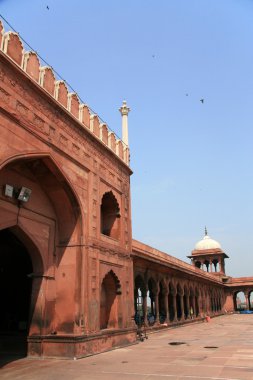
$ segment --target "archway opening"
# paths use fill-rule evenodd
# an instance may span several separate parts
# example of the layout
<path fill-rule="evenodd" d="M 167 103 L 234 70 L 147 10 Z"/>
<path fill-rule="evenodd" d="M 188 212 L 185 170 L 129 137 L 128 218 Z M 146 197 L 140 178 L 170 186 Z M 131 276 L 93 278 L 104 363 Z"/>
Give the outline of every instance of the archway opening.
<path fill-rule="evenodd" d="M 134 299 L 135 307 L 135 321 L 138 326 L 140 326 L 143 324 L 144 320 L 147 316 L 148 315 L 144 315 L 147 313 L 146 307 L 146 303 L 147 301 L 146 299 L 147 293 L 144 282 L 141 276 L 139 274 L 135 279 L 135 301 Z"/>
<path fill-rule="evenodd" d="M 235 310 L 237 311 L 246 310 L 247 308 L 246 302 L 246 298 L 244 292 L 240 291 L 241 292 L 237 292 L 235 295 L 234 301 L 235 305 Z"/>
<path fill-rule="evenodd" d="M 29 276 L 33 271 L 32 261 L 28 252 L 24 244 L 12 233 L 10 229 L 5 229 L 0 231 L 0 296 L 1 302 L 0 325 L 0 332 L 2 344 L 0 350 L 7 354 L 12 354 L 27 355 L 27 336 L 29 332 L 30 320 L 30 309 L 32 281 Z"/>
<path fill-rule="evenodd" d="M 195 314 L 197 318 L 199 315 L 199 301 L 198 303 L 199 298 L 197 294 L 195 297 Z"/>

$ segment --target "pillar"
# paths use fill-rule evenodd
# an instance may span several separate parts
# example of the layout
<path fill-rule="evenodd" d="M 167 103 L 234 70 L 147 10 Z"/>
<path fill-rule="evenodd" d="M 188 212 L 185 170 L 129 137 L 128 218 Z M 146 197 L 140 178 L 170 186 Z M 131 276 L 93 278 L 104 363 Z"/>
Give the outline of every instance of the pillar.
<path fill-rule="evenodd" d="M 244 292 L 246 304 L 246 310 L 247 310 L 251 309 L 249 307 L 249 293 L 248 292 Z"/>
<path fill-rule="evenodd" d="M 159 314 L 159 293 L 157 293 L 159 292 L 155 293 L 155 323 L 158 324 L 160 323 Z"/>
<path fill-rule="evenodd" d="M 165 318 L 165 323 L 169 323 L 170 322 L 169 319 L 169 315 L 168 300 L 168 292 L 164 292 L 163 294 L 164 300 Z"/>
<path fill-rule="evenodd" d="M 173 294 L 173 303 L 174 317 L 173 322 L 177 322 L 178 321 L 177 316 L 177 305 L 176 298 L 176 294 Z"/>
<path fill-rule="evenodd" d="M 185 320 L 184 307 L 184 302 L 183 295 L 184 294 L 180 295 L 180 299 L 181 313 L 181 320 Z"/>
<path fill-rule="evenodd" d="M 146 290 L 144 295 L 142 295 L 143 303 L 143 313 L 144 325 L 146 326 L 148 325 L 147 312 L 147 293 Z"/>
<path fill-rule="evenodd" d="M 186 297 L 186 302 L 188 313 L 187 319 L 190 319 L 190 303 L 189 299 L 190 295 L 188 293 Z"/>

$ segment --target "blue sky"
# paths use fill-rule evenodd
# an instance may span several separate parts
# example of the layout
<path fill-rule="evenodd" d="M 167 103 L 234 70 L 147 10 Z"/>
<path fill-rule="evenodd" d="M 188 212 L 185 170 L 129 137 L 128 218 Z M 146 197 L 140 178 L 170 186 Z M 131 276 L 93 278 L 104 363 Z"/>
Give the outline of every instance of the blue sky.
<path fill-rule="evenodd" d="M 186 261 L 196 242 L 203 237 L 205 224 L 211 237 L 219 241 L 223 249 L 230 257 L 226 264 L 227 273 L 234 276 L 253 276 L 252 256 L 253 252 L 253 184 L 252 173 L 253 151 L 252 147 L 253 101 L 253 0 L 170 0 L 74 0 L 70 1 L 56 0 L 0 0 L 0 12 L 35 50 L 69 82 L 83 100 L 102 117 L 117 134 L 121 136 L 121 119 L 118 109 L 125 98 L 131 109 L 129 116 L 129 135 L 131 154 L 131 166 L 134 172 L 131 180 L 133 237 Z"/>

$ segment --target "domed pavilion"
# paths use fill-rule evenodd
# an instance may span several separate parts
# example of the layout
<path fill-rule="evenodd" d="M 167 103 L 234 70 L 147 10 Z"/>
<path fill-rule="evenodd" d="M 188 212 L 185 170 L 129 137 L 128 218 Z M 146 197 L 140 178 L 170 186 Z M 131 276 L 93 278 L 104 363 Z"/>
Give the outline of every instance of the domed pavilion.
<path fill-rule="evenodd" d="M 186 256 L 191 259 L 193 265 L 198 268 L 202 269 L 213 274 L 221 275 L 225 275 L 225 258 L 230 257 L 225 253 L 224 253 L 221 247 L 220 243 L 208 236 L 207 230 L 205 227 L 205 234 L 202 240 L 198 241 L 195 246 L 194 250 L 192 251 L 191 256 Z"/>

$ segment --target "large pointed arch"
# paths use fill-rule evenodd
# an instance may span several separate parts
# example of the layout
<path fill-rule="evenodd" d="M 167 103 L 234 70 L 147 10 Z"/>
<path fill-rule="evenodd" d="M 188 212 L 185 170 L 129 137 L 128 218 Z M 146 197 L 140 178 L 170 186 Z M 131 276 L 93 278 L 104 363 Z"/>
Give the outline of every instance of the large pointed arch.
<path fill-rule="evenodd" d="M 23 153 L 12 157 L 0 164 L 0 173 L 4 174 L 1 176 L 11 181 L 10 176 L 3 175 L 7 172 L 11 170 L 15 171 L 16 173 L 20 172 L 20 178 L 15 177 L 15 185 L 20 186 L 28 183 L 31 188 L 31 182 L 33 182 L 40 186 L 43 193 L 45 193 L 55 212 L 57 219 L 57 225 L 59 241 L 58 244 L 64 244 L 71 239 L 72 231 L 79 225 L 79 229 L 83 231 L 82 210 L 81 203 L 75 189 L 72 184 L 67 175 L 52 155 L 48 153 Z M 33 188 L 32 190 L 31 200 L 35 195 Z M 22 173 L 26 179 L 25 181 L 21 179 Z"/>
<path fill-rule="evenodd" d="M 73 333 L 75 326 L 75 322 L 84 309 L 81 293 L 83 276 L 76 274 L 75 268 L 82 268 L 82 255 L 77 254 L 83 241 L 83 227 L 81 203 L 73 185 L 60 165 L 50 153 L 29 154 L 16 155 L 6 160 L 0 164 L 0 184 L 3 188 L 7 184 L 18 190 L 23 187 L 29 188 L 31 192 L 30 199 L 26 202 L 18 201 L 15 196 L 6 196 L 4 192 L 0 195 L 0 231 L 8 229 L 8 233 L 13 234 L 23 247 L 32 262 L 32 267 L 28 275 L 32 282 L 32 286 L 30 298 L 29 327 L 27 332 L 30 340 L 32 336 L 46 335 L 57 330 L 64 333 Z M 66 274 L 70 277 L 76 275 L 76 281 L 72 283 L 64 281 Z M 79 310 L 75 310 L 75 299 L 80 299 Z M 75 257 L 75 261 L 72 266 L 68 265 L 71 252 L 71 258 Z M 56 281 L 62 297 L 58 298 Z M 68 311 L 61 306 L 68 301 Z M 12 250 L 14 258 L 16 254 L 15 246 Z M 78 288 L 75 284 L 77 279 L 80 283 Z M 0 260 L 5 258 L 0 253 Z M 58 275 L 58 269 L 62 276 Z"/>

